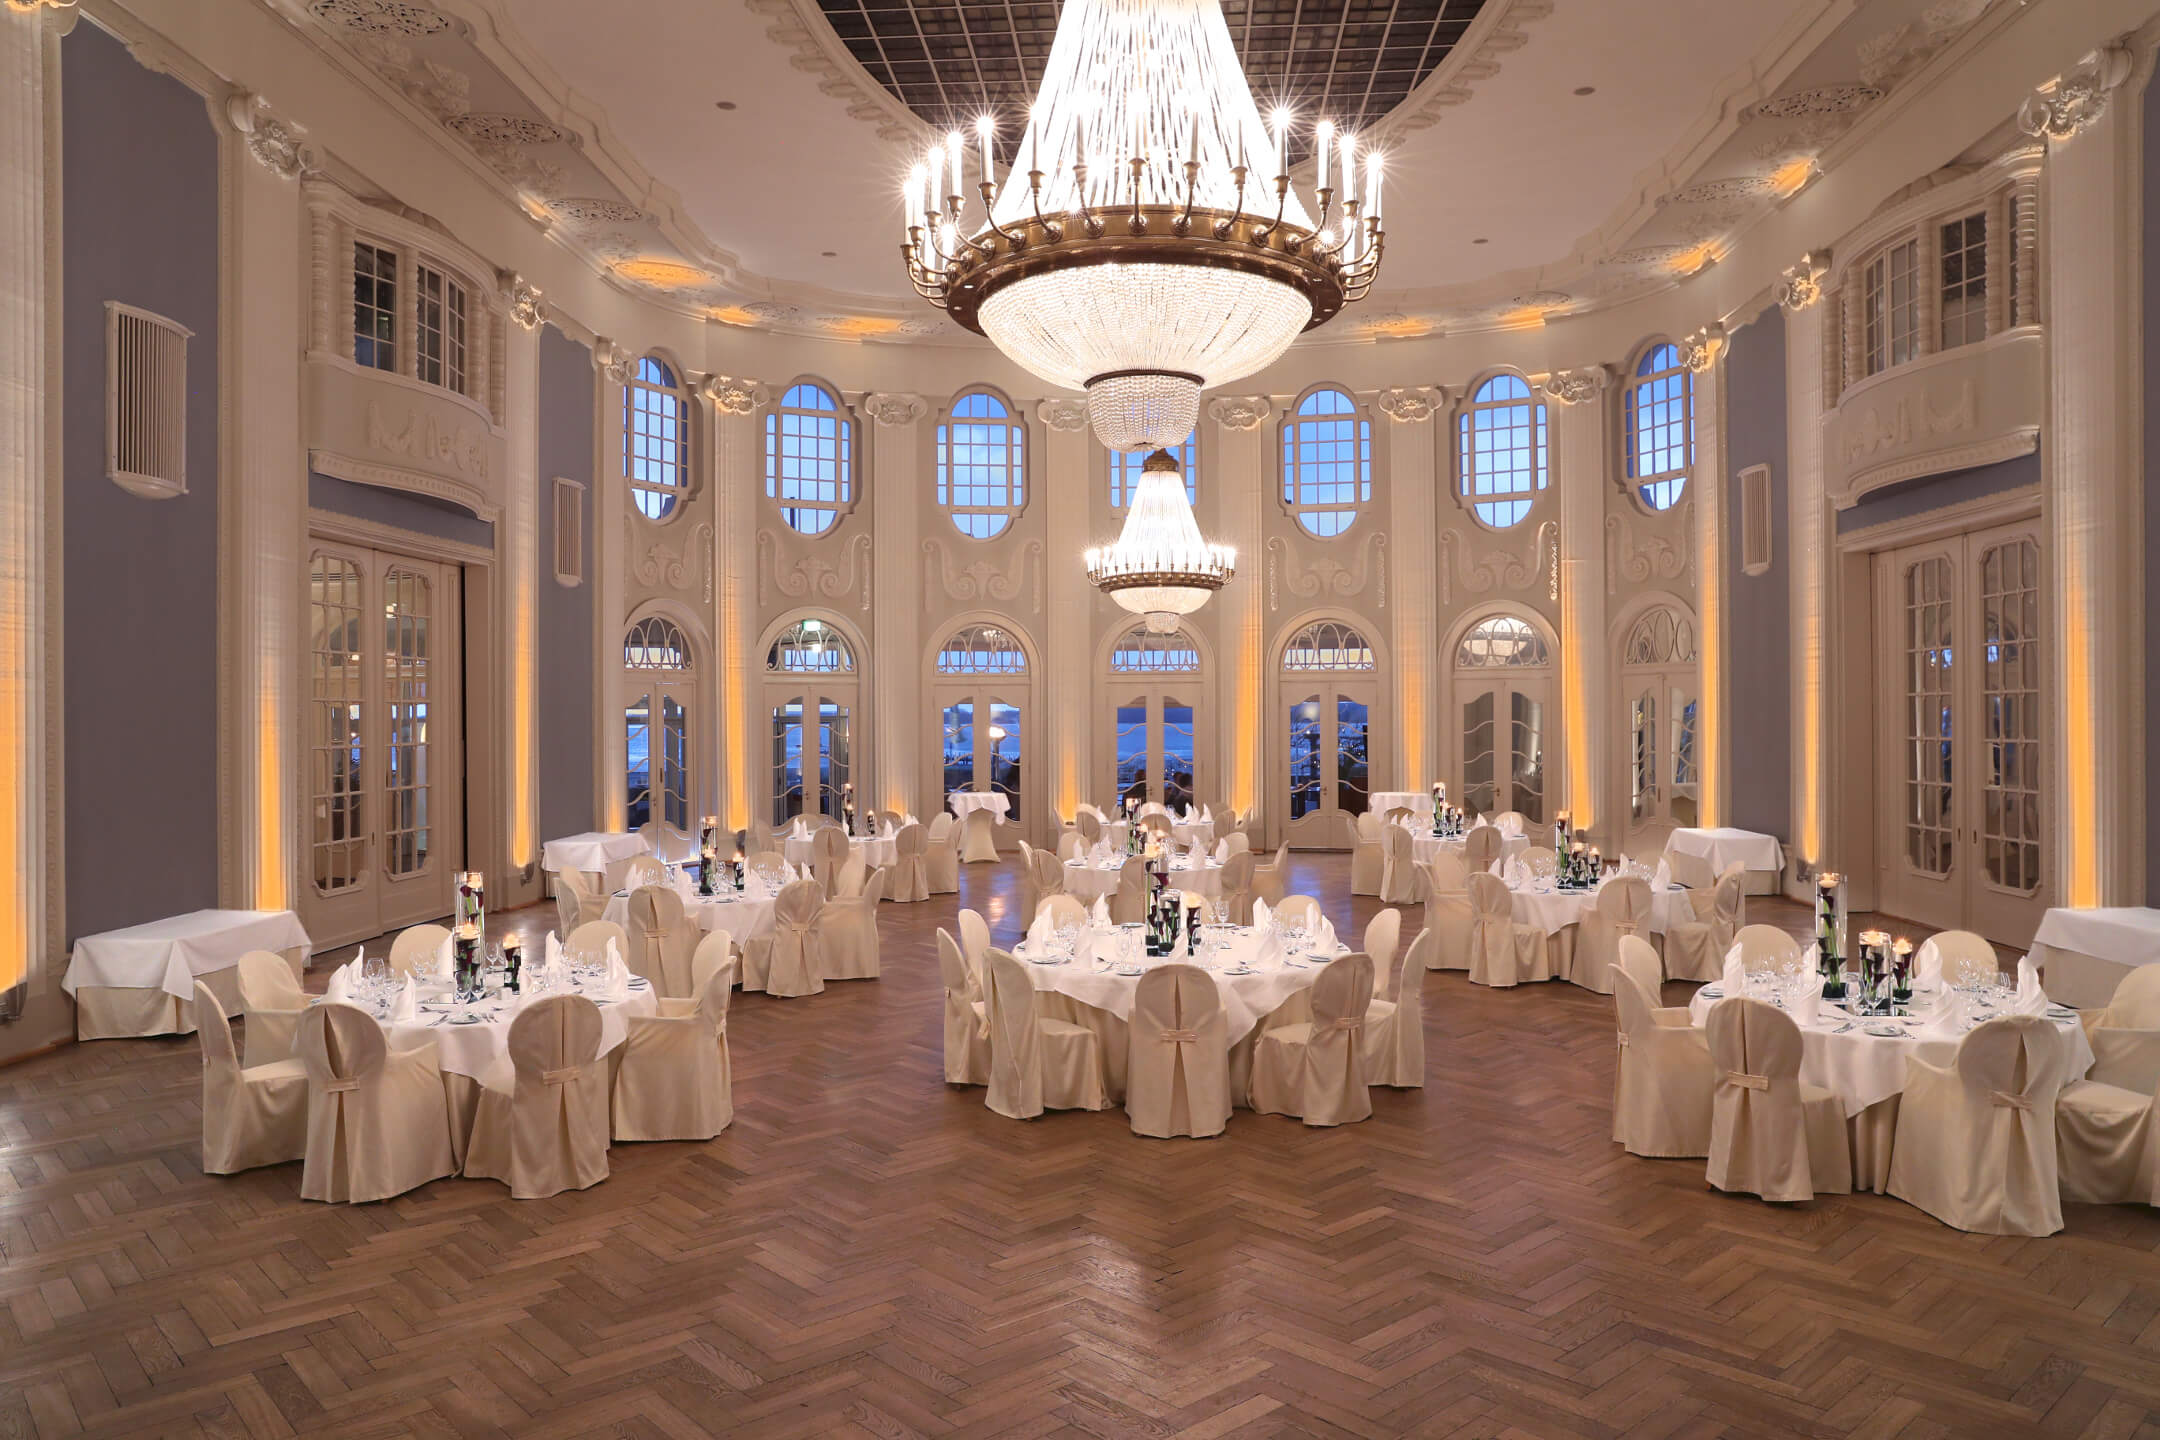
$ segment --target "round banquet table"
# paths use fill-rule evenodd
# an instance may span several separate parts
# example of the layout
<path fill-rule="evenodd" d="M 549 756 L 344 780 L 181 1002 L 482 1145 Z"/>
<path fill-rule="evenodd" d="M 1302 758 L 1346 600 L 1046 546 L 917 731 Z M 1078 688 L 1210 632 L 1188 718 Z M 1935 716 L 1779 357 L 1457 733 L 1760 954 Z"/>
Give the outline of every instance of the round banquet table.
<path fill-rule="evenodd" d="M 623 885 L 630 859 L 653 852 L 652 843 L 638 832 L 586 832 L 547 841 L 543 845 L 542 868 L 549 872 L 578 871 L 602 876 L 601 885 L 611 889 Z"/>
<path fill-rule="evenodd" d="M 1116 855 L 1102 865 L 1083 860 L 1064 861 L 1065 892 L 1084 903 L 1091 903 L 1096 897 L 1113 895 L 1118 888 L 1126 856 Z M 1201 894 L 1212 900 L 1220 898 L 1222 865 L 1210 858 L 1200 865 L 1172 862 L 1169 872 L 1170 888 Z M 1142 863 L 1137 856 L 1128 863 Z"/>
<path fill-rule="evenodd" d="M 1510 887 L 1515 923 L 1540 927 L 1550 939 L 1595 912 L 1598 892 L 1610 881 L 1602 882 L 1596 889 L 1561 891 L 1550 880 L 1535 880 L 1523 887 Z M 1692 918 L 1687 891 L 1676 888 L 1653 893 L 1648 929 L 1655 934 L 1663 934 L 1671 924 Z"/>
<path fill-rule="evenodd" d="M 1800 1080 L 1839 1096 L 1846 1112 L 1855 1189 L 1882 1192 L 1887 1184 L 1899 1102 L 1906 1082 L 1906 1059 L 1914 1057 L 1937 1067 L 1953 1063 L 1962 1035 L 1986 1019 L 1998 1018 L 2005 1011 L 1991 1006 L 1952 1034 L 1930 1033 L 1924 1022 L 1907 1017 L 1857 1017 L 1825 1001 L 1812 1022 L 1799 1025 L 1803 1046 Z M 2064 1084 L 2083 1078 L 2094 1062 L 2094 1052 L 2074 1012 L 2069 1019 L 2051 1015 L 2070 1048 Z M 1699 987 L 1689 1004 L 1690 1023 L 1702 1026 L 1711 1008 L 1726 997 L 1719 983 Z M 1766 976 L 1750 994 L 1783 1008 Z M 1897 1036 L 1867 1034 L 1870 1025 L 1897 1029 Z"/>
<path fill-rule="evenodd" d="M 1189 963 L 1209 971 L 1222 999 L 1230 1047 L 1229 1064 L 1233 1104 L 1247 1108 L 1252 1056 L 1260 1032 L 1310 1020 L 1309 991 L 1329 958 L 1310 953 L 1285 954 L 1273 928 L 1210 926 L 1204 932 L 1218 930 L 1231 942 L 1220 955 L 1139 961 L 1116 967 L 1110 959 L 1121 932 L 1096 926 L 1083 932 L 1070 957 L 1039 950 L 1024 938 L 1014 949 L 1038 994 L 1041 1015 L 1084 1026 L 1096 1034 L 1106 1093 L 1121 1102 L 1126 1090 L 1129 1025 L 1141 976 L 1156 964 Z M 1138 931 L 1133 928 L 1131 946 L 1139 947 Z"/>
<path fill-rule="evenodd" d="M 1435 807 L 1434 796 L 1428 791 L 1411 792 L 1375 792 L 1370 795 L 1367 807 L 1370 812 L 1385 817 L 1392 809 L 1403 808 L 1422 818 L 1429 827 Z"/>
<path fill-rule="evenodd" d="M 1457 858 L 1465 858 L 1465 840 L 1460 837 L 1441 838 L 1431 835 L 1428 831 L 1412 827 L 1413 841 L 1413 860 L 1423 866 L 1440 853 L 1454 854 Z M 1505 836 L 1503 840 L 1502 860 L 1527 852 L 1530 842 L 1526 836 Z"/>
<path fill-rule="evenodd" d="M 894 866 L 897 858 L 896 840 L 892 834 L 883 834 L 873 837 L 849 836 L 850 856 L 861 856 L 869 868 Z M 789 862 L 800 867 L 814 864 L 814 833 L 797 834 L 790 832 L 784 840 L 783 856 Z"/>
<path fill-rule="evenodd" d="M 959 791 L 949 793 L 947 797 L 951 809 L 955 815 L 964 821 L 969 812 L 976 809 L 988 809 L 1001 820 L 1007 815 L 1010 807 L 1009 797 L 1001 792 Z"/>
<path fill-rule="evenodd" d="M 1216 837 L 1216 820 L 1209 814 L 1197 820 L 1185 821 L 1172 817 L 1171 838 L 1179 844 L 1187 847 L 1197 844 L 1212 848 Z M 1103 824 L 1103 837 L 1121 851 L 1127 840 L 1129 821 L 1113 820 Z"/>
<path fill-rule="evenodd" d="M 694 891 L 682 892 L 685 914 L 703 931 L 726 930 L 738 950 L 746 940 L 771 937 L 774 927 L 774 908 L 776 895 L 763 890 L 755 877 L 746 880 L 746 890 L 739 895 L 727 888 L 714 897 L 699 896 Z M 627 892 L 619 892 L 607 901 L 602 918 L 623 927 L 627 936 L 630 929 Z"/>

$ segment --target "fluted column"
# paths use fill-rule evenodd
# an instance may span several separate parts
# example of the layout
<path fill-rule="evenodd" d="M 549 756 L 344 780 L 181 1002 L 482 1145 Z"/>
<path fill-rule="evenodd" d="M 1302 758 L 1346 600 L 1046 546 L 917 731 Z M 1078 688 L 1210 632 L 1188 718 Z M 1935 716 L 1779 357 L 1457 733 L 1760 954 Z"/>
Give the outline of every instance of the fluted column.
<path fill-rule="evenodd" d="M 877 808 L 920 814 L 935 814 L 943 803 L 931 804 L 921 791 L 923 704 L 920 587 L 920 519 L 928 501 L 923 492 L 924 419 L 929 407 L 919 394 L 880 393 L 864 397 L 863 412 L 876 428 L 871 448 L 873 513 L 873 609 L 878 663 L 872 666 L 873 774 Z"/>
<path fill-rule="evenodd" d="M 2141 95 L 2152 60 L 2116 43 L 2094 53 L 2029 99 L 2018 116 L 2025 133 L 2045 138 L 2049 154 L 2042 181 L 2050 225 L 2039 290 L 2048 339 L 2049 409 L 2043 437 L 2043 517 L 2053 581 L 2047 628 L 2054 683 L 2050 766 L 2057 903 L 2102 906 L 2142 904 L 2143 787 L 2122 782 L 2124 767 L 2143 757 L 2143 607 L 2138 279 L 2127 259 L 2137 253 L 2143 190 L 2140 163 Z"/>
<path fill-rule="evenodd" d="M 1383 391 L 1376 406 L 1395 423 L 1389 428 L 1388 543 L 1394 562 L 1390 648 L 1396 687 L 1392 720 L 1393 789 L 1422 791 L 1437 774 L 1434 752 L 1436 688 L 1437 542 L 1438 426 L 1432 423 L 1445 398 L 1431 386 Z"/>
<path fill-rule="evenodd" d="M 1041 480 L 1049 540 L 1045 558 L 1048 600 L 1045 669 L 1040 692 L 1048 712 L 1042 724 L 1048 768 L 1046 792 L 1051 807 L 1060 818 L 1070 818 L 1090 795 L 1087 770 L 1094 705 L 1090 690 L 1096 668 L 1091 653 L 1091 620 L 1095 606 L 1081 556 L 1090 534 L 1089 436 L 1085 402 L 1056 397 L 1039 402 L 1034 413 L 1041 428 Z"/>
<path fill-rule="evenodd" d="M 728 829 L 741 830 L 754 814 L 764 814 L 763 773 L 758 764 L 757 679 L 762 667 L 755 651 L 759 628 L 756 549 L 759 454 L 757 408 L 765 399 L 764 387 L 754 380 L 715 375 L 703 381 L 699 390 L 713 406 L 713 466 L 711 475 L 720 521 L 714 627 L 720 713 L 718 811 Z"/>
<path fill-rule="evenodd" d="M 1790 692 L 1794 708 L 1790 773 L 1793 839 L 1805 864 L 1819 866 L 1825 862 L 1827 635 L 1828 577 L 1833 517 L 1824 497 L 1822 428 L 1825 399 L 1825 316 L 1817 266 L 1812 260 L 1786 273 L 1780 301 L 1784 306 L 1788 506 Z"/>
<path fill-rule="evenodd" d="M 537 608 L 539 601 L 538 510 L 539 506 L 538 421 L 539 328 L 546 317 L 539 290 L 512 273 L 502 279 L 508 318 L 501 322 L 501 419 L 506 435 L 506 473 L 498 546 L 502 569 L 501 606 L 507 723 L 505 810 L 505 857 L 519 884 L 538 858 L 537 812 L 538 672 Z M 508 884 L 490 877 L 490 891 Z M 525 898 L 539 898 L 537 887 Z"/>
<path fill-rule="evenodd" d="M 311 226 L 298 182 L 314 159 L 295 127 L 270 113 L 256 96 L 239 91 L 224 106 L 222 167 L 226 176 L 222 281 L 231 322 L 223 337 L 221 381 L 228 419 L 221 503 L 221 665 L 224 788 L 229 800 L 222 843 L 221 890 L 227 905 L 243 908 L 285 908 L 295 903 L 306 846 L 306 798 L 301 792 L 306 642 L 304 570 L 307 454 L 302 432 L 301 357 L 308 343 L 302 265 L 311 255 Z"/>
<path fill-rule="evenodd" d="M 1724 333 L 1720 325 L 1690 335 L 1679 345 L 1684 360 L 1694 374 L 1696 449 L 1689 493 L 1694 497 L 1697 528 L 1694 538 L 1694 566 L 1698 586 L 1700 686 L 1698 696 L 1698 744 L 1701 758 L 1697 824 L 1709 828 L 1724 825 L 1730 755 L 1726 725 L 1729 664 L 1725 650 L 1727 597 L 1723 574 L 1725 443 L 1723 376 Z"/>
<path fill-rule="evenodd" d="M 1261 803 L 1267 736 L 1265 722 L 1266 639 L 1262 574 L 1265 485 L 1262 449 L 1273 407 L 1266 397 L 1218 397 L 1207 404 L 1207 416 L 1216 424 L 1212 444 L 1203 448 L 1213 455 L 1214 486 L 1220 497 L 1221 542 L 1236 547 L 1238 568 L 1214 603 L 1220 607 L 1218 630 L 1222 676 L 1217 695 L 1226 715 L 1224 761 L 1227 782 L 1224 799 L 1232 808 L 1242 810 Z M 1263 834 L 1280 834 L 1283 816 L 1263 815 Z"/>
<path fill-rule="evenodd" d="M 1552 405 L 1553 470 L 1560 493 L 1559 553 L 1562 744 L 1570 822 L 1616 849 L 1622 837 L 1618 827 L 1602 827 L 1601 801 L 1606 795 L 1605 737 L 1610 733 L 1609 658 L 1603 623 L 1606 500 L 1611 488 L 1607 398 L 1612 377 L 1608 368 L 1601 365 L 1554 374 L 1542 387 Z"/>

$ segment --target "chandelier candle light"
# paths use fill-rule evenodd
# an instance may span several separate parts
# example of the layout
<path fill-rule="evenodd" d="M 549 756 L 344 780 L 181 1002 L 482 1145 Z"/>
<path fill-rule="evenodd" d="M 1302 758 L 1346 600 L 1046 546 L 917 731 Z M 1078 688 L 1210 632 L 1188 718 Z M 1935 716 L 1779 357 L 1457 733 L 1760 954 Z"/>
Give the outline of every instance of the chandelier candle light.
<path fill-rule="evenodd" d="M 1131 451 L 1178 446 L 1195 427 L 1201 391 L 1252 375 L 1275 361 L 1295 338 L 1370 292 L 1384 248 L 1381 159 L 1322 119 L 1314 128 L 1313 209 L 1293 187 L 1288 161 L 1291 115 L 1280 109 L 1264 124 L 1243 74 L 1218 0 L 1069 0 L 1060 17 L 1041 88 L 1002 184 L 995 173 L 992 117 L 977 120 L 977 204 L 969 203 L 964 138 L 955 130 L 909 176 L 902 257 L 916 291 L 1045 382 L 1086 391 L 1094 431 L 1110 450 Z"/>
<path fill-rule="evenodd" d="M 1130 612 L 1143 616 L 1151 633 L 1174 634 L 1183 616 L 1198 610 L 1234 574 L 1235 550 L 1204 541 L 1189 505 L 1179 462 L 1166 450 L 1157 450 L 1146 458 L 1121 534 L 1112 547 L 1088 549 L 1085 559 L 1089 581 Z"/>

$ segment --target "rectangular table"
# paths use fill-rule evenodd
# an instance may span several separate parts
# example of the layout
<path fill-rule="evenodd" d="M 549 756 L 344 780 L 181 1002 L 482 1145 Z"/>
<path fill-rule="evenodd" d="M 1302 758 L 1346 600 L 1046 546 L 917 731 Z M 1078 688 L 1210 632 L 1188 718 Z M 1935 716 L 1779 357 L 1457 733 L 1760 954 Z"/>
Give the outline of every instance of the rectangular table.
<path fill-rule="evenodd" d="M 236 966 L 241 955 L 258 949 L 280 954 L 299 977 L 310 958 L 311 940 L 291 910 L 266 911 L 206 909 L 76 939 L 61 989 L 75 1000 L 78 1039 L 194 1033 L 193 988 L 198 978 L 208 985 L 229 1016 L 240 1013 Z"/>
<path fill-rule="evenodd" d="M 2028 957 L 2045 970 L 2047 993 L 2060 1003 L 2083 1009 L 2105 1008 L 2121 980 L 2138 966 L 2160 962 L 2160 908 L 2132 907 L 2080 909 L 2054 906 L 2047 911 L 2035 934 Z"/>
<path fill-rule="evenodd" d="M 1672 878 L 1692 888 L 1713 888 L 1719 873 L 1735 862 L 1742 863 L 1746 873 L 1743 888 L 1745 894 L 1766 895 L 1781 893 L 1784 861 L 1780 844 L 1774 836 L 1728 827 L 1675 829 L 1668 840 L 1667 853 L 1672 863 Z"/>
<path fill-rule="evenodd" d="M 548 841 L 543 845 L 542 866 L 548 872 L 575 871 L 601 876 L 598 888 L 609 891 L 621 888 L 625 881 L 629 860 L 653 852 L 652 843 L 640 832 L 585 832 Z"/>

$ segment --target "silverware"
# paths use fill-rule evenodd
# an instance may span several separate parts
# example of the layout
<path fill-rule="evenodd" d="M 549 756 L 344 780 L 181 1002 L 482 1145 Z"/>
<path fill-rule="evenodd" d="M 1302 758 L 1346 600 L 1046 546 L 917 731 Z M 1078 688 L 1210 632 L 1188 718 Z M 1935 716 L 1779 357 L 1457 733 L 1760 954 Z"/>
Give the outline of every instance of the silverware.
<path fill-rule="evenodd" d="M 1850 1032 L 1856 1027 L 1854 1022 L 1847 1022 L 1839 1027 L 1831 1033 L 1836 1034 L 1844 1034 Z"/>

